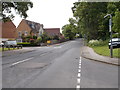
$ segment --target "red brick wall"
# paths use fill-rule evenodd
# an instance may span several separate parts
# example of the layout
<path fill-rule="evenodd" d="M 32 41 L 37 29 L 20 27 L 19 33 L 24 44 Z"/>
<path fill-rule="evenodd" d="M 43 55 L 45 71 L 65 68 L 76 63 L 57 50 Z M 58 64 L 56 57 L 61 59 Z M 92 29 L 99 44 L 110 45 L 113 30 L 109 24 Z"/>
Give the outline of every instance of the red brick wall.
<path fill-rule="evenodd" d="M 50 36 L 56 35 L 60 35 L 60 28 L 47 28 L 43 30 L 45 31 L 44 32 Z"/>
<path fill-rule="evenodd" d="M 6 22 L 5 23 L 3 22 L 1 26 L 0 24 L 0 28 L 2 25 L 2 30 L 0 32 L 2 31 L 2 38 L 16 38 L 16 27 L 13 23 L 12 21 L 10 21 Z"/>
<path fill-rule="evenodd" d="M 24 19 L 20 22 L 20 23 L 17 28 L 17 39 L 18 37 L 18 32 L 21 31 L 23 33 L 25 31 L 29 32 L 28 33 L 29 36 L 30 34 L 31 28 L 30 28 Z"/>

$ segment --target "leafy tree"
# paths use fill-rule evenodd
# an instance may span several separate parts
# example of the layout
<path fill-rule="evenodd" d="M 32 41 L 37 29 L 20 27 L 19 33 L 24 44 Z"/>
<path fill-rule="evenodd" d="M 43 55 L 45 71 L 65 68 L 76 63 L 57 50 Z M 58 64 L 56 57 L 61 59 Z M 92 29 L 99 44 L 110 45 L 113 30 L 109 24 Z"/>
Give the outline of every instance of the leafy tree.
<path fill-rule="evenodd" d="M 82 35 L 83 36 L 85 35 L 89 41 L 89 39 L 102 39 L 104 40 L 108 38 L 109 37 L 109 33 L 108 29 L 109 31 L 108 22 L 108 18 L 106 19 L 102 18 L 107 14 L 108 14 L 108 13 L 113 15 L 114 17 L 114 13 L 117 8 L 120 10 L 120 2 L 115 3 L 99 2 L 76 2 L 72 8 L 73 14 L 76 19 L 77 23 L 77 30 L 79 30 L 79 31 Z"/>
<path fill-rule="evenodd" d="M 42 40 L 40 41 L 44 43 L 48 40 L 50 40 L 50 37 L 45 33 L 44 32 L 41 36 Z"/>
<path fill-rule="evenodd" d="M 58 35 L 54 35 L 53 38 L 55 40 L 59 40 L 59 36 Z"/>
<path fill-rule="evenodd" d="M 107 11 L 109 12 L 106 12 L 113 15 L 111 16 L 113 16 L 116 10 L 116 6 L 114 2 L 109 2 L 107 6 Z"/>
<path fill-rule="evenodd" d="M 69 24 L 65 25 L 62 27 L 63 32 L 62 30 L 62 32 L 64 35 L 66 39 L 70 39 L 70 40 L 74 39 L 75 35 L 74 31 L 72 31 L 72 26 Z"/>
<path fill-rule="evenodd" d="M 119 34 L 120 37 L 120 11 L 117 9 L 115 13 L 115 16 L 113 18 L 113 31 Z"/>
<path fill-rule="evenodd" d="M 16 13 L 20 15 L 20 16 L 24 18 L 28 17 L 27 13 L 26 12 L 30 9 L 28 8 L 32 8 L 33 7 L 33 3 L 31 2 L 15 2 L 11 0 L 11 2 L 2 2 L 2 12 L 0 13 L 2 16 L 4 21 L 6 21 L 14 18 L 14 15 L 12 13 L 12 7 L 14 9 Z M 8 16 L 8 14 L 9 14 L 9 15 Z"/>

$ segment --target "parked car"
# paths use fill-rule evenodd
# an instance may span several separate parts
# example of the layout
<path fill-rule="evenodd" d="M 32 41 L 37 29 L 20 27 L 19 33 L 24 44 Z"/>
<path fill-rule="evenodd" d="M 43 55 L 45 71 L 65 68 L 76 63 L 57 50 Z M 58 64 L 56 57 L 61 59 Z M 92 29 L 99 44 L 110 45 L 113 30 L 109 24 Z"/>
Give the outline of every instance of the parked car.
<path fill-rule="evenodd" d="M 14 41 L 5 41 L 4 45 L 7 46 L 11 46 L 9 47 L 13 46 L 17 46 L 17 43 L 14 39 Z"/>
<path fill-rule="evenodd" d="M 113 38 L 112 41 L 112 45 L 113 49 L 116 48 L 120 48 L 120 38 Z M 109 50 L 111 46 L 111 39 L 109 42 Z"/>
<path fill-rule="evenodd" d="M 0 44 L 0 48 L 1 47 L 5 44 L 1 42 Z"/>

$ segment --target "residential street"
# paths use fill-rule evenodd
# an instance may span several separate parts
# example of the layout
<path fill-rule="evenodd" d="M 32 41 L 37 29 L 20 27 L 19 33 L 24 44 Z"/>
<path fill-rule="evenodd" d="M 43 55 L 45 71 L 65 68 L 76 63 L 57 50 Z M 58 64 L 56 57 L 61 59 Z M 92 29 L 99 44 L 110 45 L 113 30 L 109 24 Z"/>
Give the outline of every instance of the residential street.
<path fill-rule="evenodd" d="M 2 82 L 3 88 L 77 88 L 118 88 L 118 66 L 116 66 L 99 62 L 94 61 L 81 57 L 81 51 L 83 44 L 83 43 L 82 39 L 78 39 L 70 41 L 56 45 L 41 47 L 27 47 L 34 50 L 33 51 L 17 54 L 17 53 L 12 55 L 3 57 L 2 60 Z"/>

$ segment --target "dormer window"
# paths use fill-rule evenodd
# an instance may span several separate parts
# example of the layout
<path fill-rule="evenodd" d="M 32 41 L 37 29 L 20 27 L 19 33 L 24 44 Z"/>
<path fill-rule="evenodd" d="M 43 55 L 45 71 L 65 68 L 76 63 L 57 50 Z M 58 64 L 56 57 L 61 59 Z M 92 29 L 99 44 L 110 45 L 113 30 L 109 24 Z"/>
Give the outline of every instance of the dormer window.
<path fill-rule="evenodd" d="M 35 28 L 34 24 L 32 22 L 32 28 Z"/>

